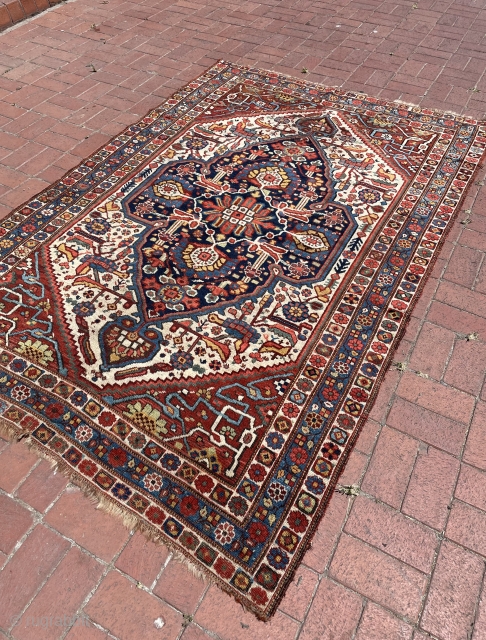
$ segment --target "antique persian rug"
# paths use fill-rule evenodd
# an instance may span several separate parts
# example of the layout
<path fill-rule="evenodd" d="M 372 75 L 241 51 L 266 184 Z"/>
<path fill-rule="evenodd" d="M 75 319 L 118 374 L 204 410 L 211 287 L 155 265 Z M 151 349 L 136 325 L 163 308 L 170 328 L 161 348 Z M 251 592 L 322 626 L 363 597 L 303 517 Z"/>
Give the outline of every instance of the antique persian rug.
<path fill-rule="evenodd" d="M 71 478 L 148 535 L 163 540 L 263 620 L 275 610 L 312 539 L 362 423 L 366 420 L 397 341 L 486 146 L 485 127 L 473 120 L 325 88 L 272 73 L 220 62 L 114 139 L 48 189 L 1 221 L 0 406 L 3 427 L 57 463 Z"/>

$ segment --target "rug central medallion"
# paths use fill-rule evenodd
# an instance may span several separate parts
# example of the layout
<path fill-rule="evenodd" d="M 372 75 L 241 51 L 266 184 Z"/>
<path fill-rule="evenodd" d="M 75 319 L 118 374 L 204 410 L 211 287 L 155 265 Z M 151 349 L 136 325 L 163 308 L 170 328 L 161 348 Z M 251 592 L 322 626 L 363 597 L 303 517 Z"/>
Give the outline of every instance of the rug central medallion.
<path fill-rule="evenodd" d="M 486 144 L 484 128 L 474 121 L 316 86 L 270 73 L 219 63 L 117 137 L 52 186 L 0 222 L 0 422 L 52 458 L 73 478 L 157 538 L 161 537 L 264 620 L 274 612 L 310 542 L 362 423 L 366 420 L 392 352 Z"/>

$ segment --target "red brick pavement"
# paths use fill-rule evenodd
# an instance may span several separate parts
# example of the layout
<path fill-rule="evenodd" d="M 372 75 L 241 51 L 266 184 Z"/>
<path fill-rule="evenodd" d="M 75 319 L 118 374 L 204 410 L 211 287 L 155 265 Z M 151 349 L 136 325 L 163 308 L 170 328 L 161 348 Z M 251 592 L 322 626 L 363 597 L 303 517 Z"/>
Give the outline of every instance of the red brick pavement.
<path fill-rule="evenodd" d="M 486 354 L 486 175 L 483 171 L 467 198 L 400 345 L 396 359 L 407 364 L 406 371 L 390 370 L 341 480 L 361 487 L 357 497 L 336 493 L 298 573 L 273 620 L 263 625 L 218 589 L 195 578 L 162 548 L 125 529 L 117 519 L 95 510 L 91 503 L 21 444 L 8 445 L 0 439 L 0 610 L 0 637 L 81 640 L 152 638 L 163 640 L 427 640 L 486 640 L 486 389 L 484 385 Z M 73 0 L 0 34 L 0 215 L 4 215 L 66 172 L 83 158 L 218 59 L 225 58 L 379 96 L 486 117 L 486 10 L 480 0 L 303 0 L 299 1 L 148 0 L 138 3 L 120 0 Z"/>

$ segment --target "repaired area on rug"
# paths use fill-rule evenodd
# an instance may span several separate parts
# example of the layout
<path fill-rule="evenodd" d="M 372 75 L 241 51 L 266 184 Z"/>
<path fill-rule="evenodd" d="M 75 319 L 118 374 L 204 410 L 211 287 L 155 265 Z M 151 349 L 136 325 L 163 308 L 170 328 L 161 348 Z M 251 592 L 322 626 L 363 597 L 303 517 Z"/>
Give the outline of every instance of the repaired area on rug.
<path fill-rule="evenodd" d="M 155 539 L 161 538 L 263 620 L 275 610 L 310 542 L 359 430 L 366 419 L 392 353 L 486 145 L 484 125 L 469 119 L 325 88 L 272 73 L 220 62 L 113 140 L 47 190 L 0 222 L 0 410 L 3 427 L 13 436 L 22 437 L 111 510 Z"/>

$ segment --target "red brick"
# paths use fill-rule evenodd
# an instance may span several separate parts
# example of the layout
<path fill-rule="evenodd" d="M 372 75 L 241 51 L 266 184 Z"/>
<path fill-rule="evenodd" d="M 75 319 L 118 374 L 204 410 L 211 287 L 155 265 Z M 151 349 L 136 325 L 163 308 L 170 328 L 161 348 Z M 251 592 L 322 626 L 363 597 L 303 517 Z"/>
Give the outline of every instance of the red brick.
<path fill-rule="evenodd" d="M 436 295 L 436 300 L 440 301 L 444 303 L 480 316 L 486 317 L 486 295 L 464 288 L 457 284 L 444 281 L 439 286 Z"/>
<path fill-rule="evenodd" d="M 440 380 L 444 371 L 454 343 L 455 336 L 453 332 L 433 324 L 426 322 L 422 328 L 410 360 L 410 367 L 415 370 L 425 373 L 435 379 Z"/>
<path fill-rule="evenodd" d="M 8 492 L 12 492 L 15 488 L 28 473 L 34 464 L 38 461 L 38 457 L 34 454 L 30 452 L 24 443 L 13 443 L 0 454 L 0 487 Z"/>
<path fill-rule="evenodd" d="M 452 540 L 482 555 L 486 555 L 486 513 L 462 502 L 454 501 L 446 529 L 446 536 Z"/>
<path fill-rule="evenodd" d="M 26 509 L 9 497 L 0 493 L 0 550 L 8 555 L 12 550 L 17 542 L 28 530 L 32 524 L 33 520 L 32 514 Z"/>
<path fill-rule="evenodd" d="M 13 630 L 13 635 L 21 640 L 51 640 L 56 637 L 60 637 L 64 632 L 66 628 L 51 626 L 35 626 L 32 622 L 44 618 L 73 618 L 79 607 L 101 577 L 104 567 L 98 561 L 74 547 L 68 552 L 49 579 L 26 610 Z"/>
<path fill-rule="evenodd" d="M 482 580 L 484 568 L 484 560 L 446 541 L 442 546 L 432 580 L 422 619 L 421 626 L 425 630 L 446 640 L 466 640 L 474 618 L 475 606 Z"/>
<path fill-rule="evenodd" d="M 449 262 L 444 276 L 446 280 L 462 285 L 469 288 L 474 284 L 476 277 L 482 258 L 481 252 L 471 248 L 463 246 L 456 246 L 453 254 Z M 461 236 L 461 243 L 464 236 Z"/>
<path fill-rule="evenodd" d="M 5 4 L 9 12 L 11 19 L 13 23 L 19 22 L 25 18 L 25 14 L 22 8 L 22 4 L 17 0 L 6 0 Z"/>
<path fill-rule="evenodd" d="M 406 433 L 411 436 L 455 455 L 459 454 L 463 445 L 467 429 L 467 425 L 452 420 L 401 398 L 397 398 L 394 403 L 388 419 L 388 424 L 398 430 Z"/>
<path fill-rule="evenodd" d="M 354 536 L 390 555 L 426 573 L 430 571 L 438 542 L 435 534 L 393 509 L 375 501 L 363 496 L 358 496 L 355 500 L 345 527 L 345 532 Z"/>
<path fill-rule="evenodd" d="M 382 383 L 377 397 L 374 402 L 370 413 L 370 417 L 380 423 L 385 422 L 387 416 L 392 402 L 392 396 L 395 391 L 400 378 L 400 373 L 394 369 L 388 370 Z"/>
<path fill-rule="evenodd" d="M 292 582 L 289 586 L 279 607 L 280 610 L 298 620 L 303 621 L 313 596 L 318 582 L 318 575 L 307 567 L 302 565 L 297 569 Z"/>
<path fill-rule="evenodd" d="M 457 485 L 455 491 L 455 497 L 486 512 L 486 473 L 467 465 L 462 465 Z"/>
<path fill-rule="evenodd" d="M 448 365 L 444 380 L 447 384 L 451 385 L 468 393 L 475 395 L 480 391 L 483 384 L 486 369 L 485 365 L 486 359 L 486 343 L 478 341 L 474 341 L 458 340 L 455 345 L 451 360 Z"/>
<path fill-rule="evenodd" d="M 486 232 L 481 233 L 477 231 L 471 229 L 466 226 L 466 227 L 461 235 L 460 241 L 462 245 L 473 248 L 478 249 L 479 251 L 484 253 L 486 249 Z"/>
<path fill-rule="evenodd" d="M 474 408 L 474 397 L 451 387 L 443 385 L 432 380 L 423 378 L 412 373 L 405 371 L 403 375 L 396 393 L 407 400 L 420 406 L 445 416 L 468 424 Z"/>
<path fill-rule="evenodd" d="M 486 430 L 486 403 L 479 401 L 476 407 L 471 425 L 468 435 L 465 449 L 463 457 L 464 461 L 482 469 L 486 471 L 486 440 L 485 436 Z"/>
<path fill-rule="evenodd" d="M 140 589 L 133 583 L 119 573 L 112 571 L 103 580 L 84 610 L 93 621 L 108 629 L 121 640 L 132 640 L 138 637 L 148 640 L 161 640 L 161 637 L 169 639 L 176 638 L 180 630 L 183 619 L 181 615 L 149 593 Z M 163 633 L 153 623 L 160 618 L 164 621 Z"/>
<path fill-rule="evenodd" d="M 399 508 L 406 491 L 407 481 L 413 468 L 418 448 L 418 441 L 385 426 L 381 433 L 362 484 L 362 489 L 395 508 Z"/>
<path fill-rule="evenodd" d="M 401 615 L 407 616 L 411 620 L 416 620 L 420 610 L 421 601 L 427 585 L 427 578 L 424 574 L 396 559 L 383 553 L 359 540 L 342 534 L 331 565 L 329 575 L 348 587 Z"/>
<path fill-rule="evenodd" d="M 79 489 L 64 493 L 45 517 L 46 522 L 63 534 L 73 539 L 81 546 L 106 561 L 110 561 L 128 538 L 128 531 L 119 519 L 96 508 L 89 499 L 83 496 Z"/>
<path fill-rule="evenodd" d="M 3 605 L 0 609 L 0 627 L 7 629 L 11 627 L 12 617 L 18 615 L 31 599 L 45 580 L 61 559 L 69 547 L 69 543 L 54 532 L 39 524 L 29 536 L 0 574 L 0 601 Z"/>
<path fill-rule="evenodd" d="M 410 640 L 413 628 L 401 620 L 395 617 L 387 611 L 374 604 L 369 602 L 362 617 L 355 640 Z"/>
<path fill-rule="evenodd" d="M 116 567 L 144 585 L 150 587 L 161 570 L 169 556 L 169 552 L 166 546 L 149 541 L 145 536 L 137 532 L 133 536 L 116 561 Z"/>
<path fill-rule="evenodd" d="M 282 613 L 277 612 L 268 623 L 263 623 L 257 620 L 252 614 L 245 612 L 235 600 L 225 594 L 216 586 L 211 586 L 207 592 L 195 616 L 195 621 L 209 631 L 216 633 L 224 638 L 228 637 L 234 640 L 241 640 L 256 637 L 263 633 L 268 640 L 288 640 L 294 637 L 298 628 L 296 623 Z M 225 616 L 220 615 L 221 610 L 225 610 Z"/>
<path fill-rule="evenodd" d="M 42 460 L 38 466 L 33 470 L 25 481 L 16 492 L 17 496 L 40 512 L 44 512 L 46 509 L 61 492 L 65 487 L 67 483 L 66 477 L 60 473 L 56 473 L 48 461 Z"/>
<path fill-rule="evenodd" d="M 324 515 L 312 539 L 310 548 L 307 552 L 304 557 L 303 563 L 321 574 L 326 568 L 339 535 L 344 524 L 349 499 L 344 495 L 335 491 L 328 505 Z"/>
<path fill-rule="evenodd" d="M 319 585 L 299 638 L 301 640 L 337 640 L 351 637 L 358 624 L 362 611 L 362 599 L 356 594 L 333 582 L 327 578 L 323 578 Z M 333 615 L 328 615 L 331 610 Z"/>
<path fill-rule="evenodd" d="M 21 0 L 22 7 L 26 15 L 26 16 L 30 16 L 38 12 L 38 9 L 36 4 L 34 0 Z"/>
<path fill-rule="evenodd" d="M 65 638 L 65 640 L 109 640 L 114 636 L 108 636 L 108 633 L 99 629 L 89 622 L 87 617 L 77 619 L 80 620 L 71 629 Z"/>
<path fill-rule="evenodd" d="M 355 449 L 367 455 L 371 453 L 376 442 L 381 426 L 375 421 L 371 419 L 368 419 L 361 429 L 360 433 L 355 445 Z"/>
<path fill-rule="evenodd" d="M 451 499 L 459 468 L 459 461 L 455 458 L 430 446 L 427 451 L 419 454 L 410 480 L 402 507 L 402 512 L 438 530 L 442 530 L 449 512 L 448 507 Z"/>
<path fill-rule="evenodd" d="M 158 596 L 181 611 L 191 614 L 193 613 L 207 585 L 203 580 L 195 576 L 181 563 L 172 559 L 162 573 L 153 591 Z"/>
<path fill-rule="evenodd" d="M 478 606 L 474 627 L 474 632 L 471 640 L 481 640 L 486 637 L 486 580 L 485 578 L 481 591 L 481 596 L 479 601 Z"/>
<path fill-rule="evenodd" d="M 0 6 L 0 29 L 3 29 L 11 25 L 12 23 L 7 7 L 3 4 L 1 5 Z"/>
<path fill-rule="evenodd" d="M 187 627 L 182 636 L 180 640 L 210 640 L 210 636 L 209 636 L 202 630 L 194 625 L 191 624 Z"/>
<path fill-rule="evenodd" d="M 431 322 L 450 329 L 459 333 L 465 334 L 473 332 L 477 332 L 481 335 L 486 335 L 486 319 L 472 313 L 435 301 L 434 300 L 428 312 L 427 319 Z"/>
<path fill-rule="evenodd" d="M 360 484 L 366 467 L 368 462 L 368 456 L 365 455 L 356 450 L 353 450 L 348 459 L 345 467 L 339 479 L 340 484 L 345 485 Z"/>

